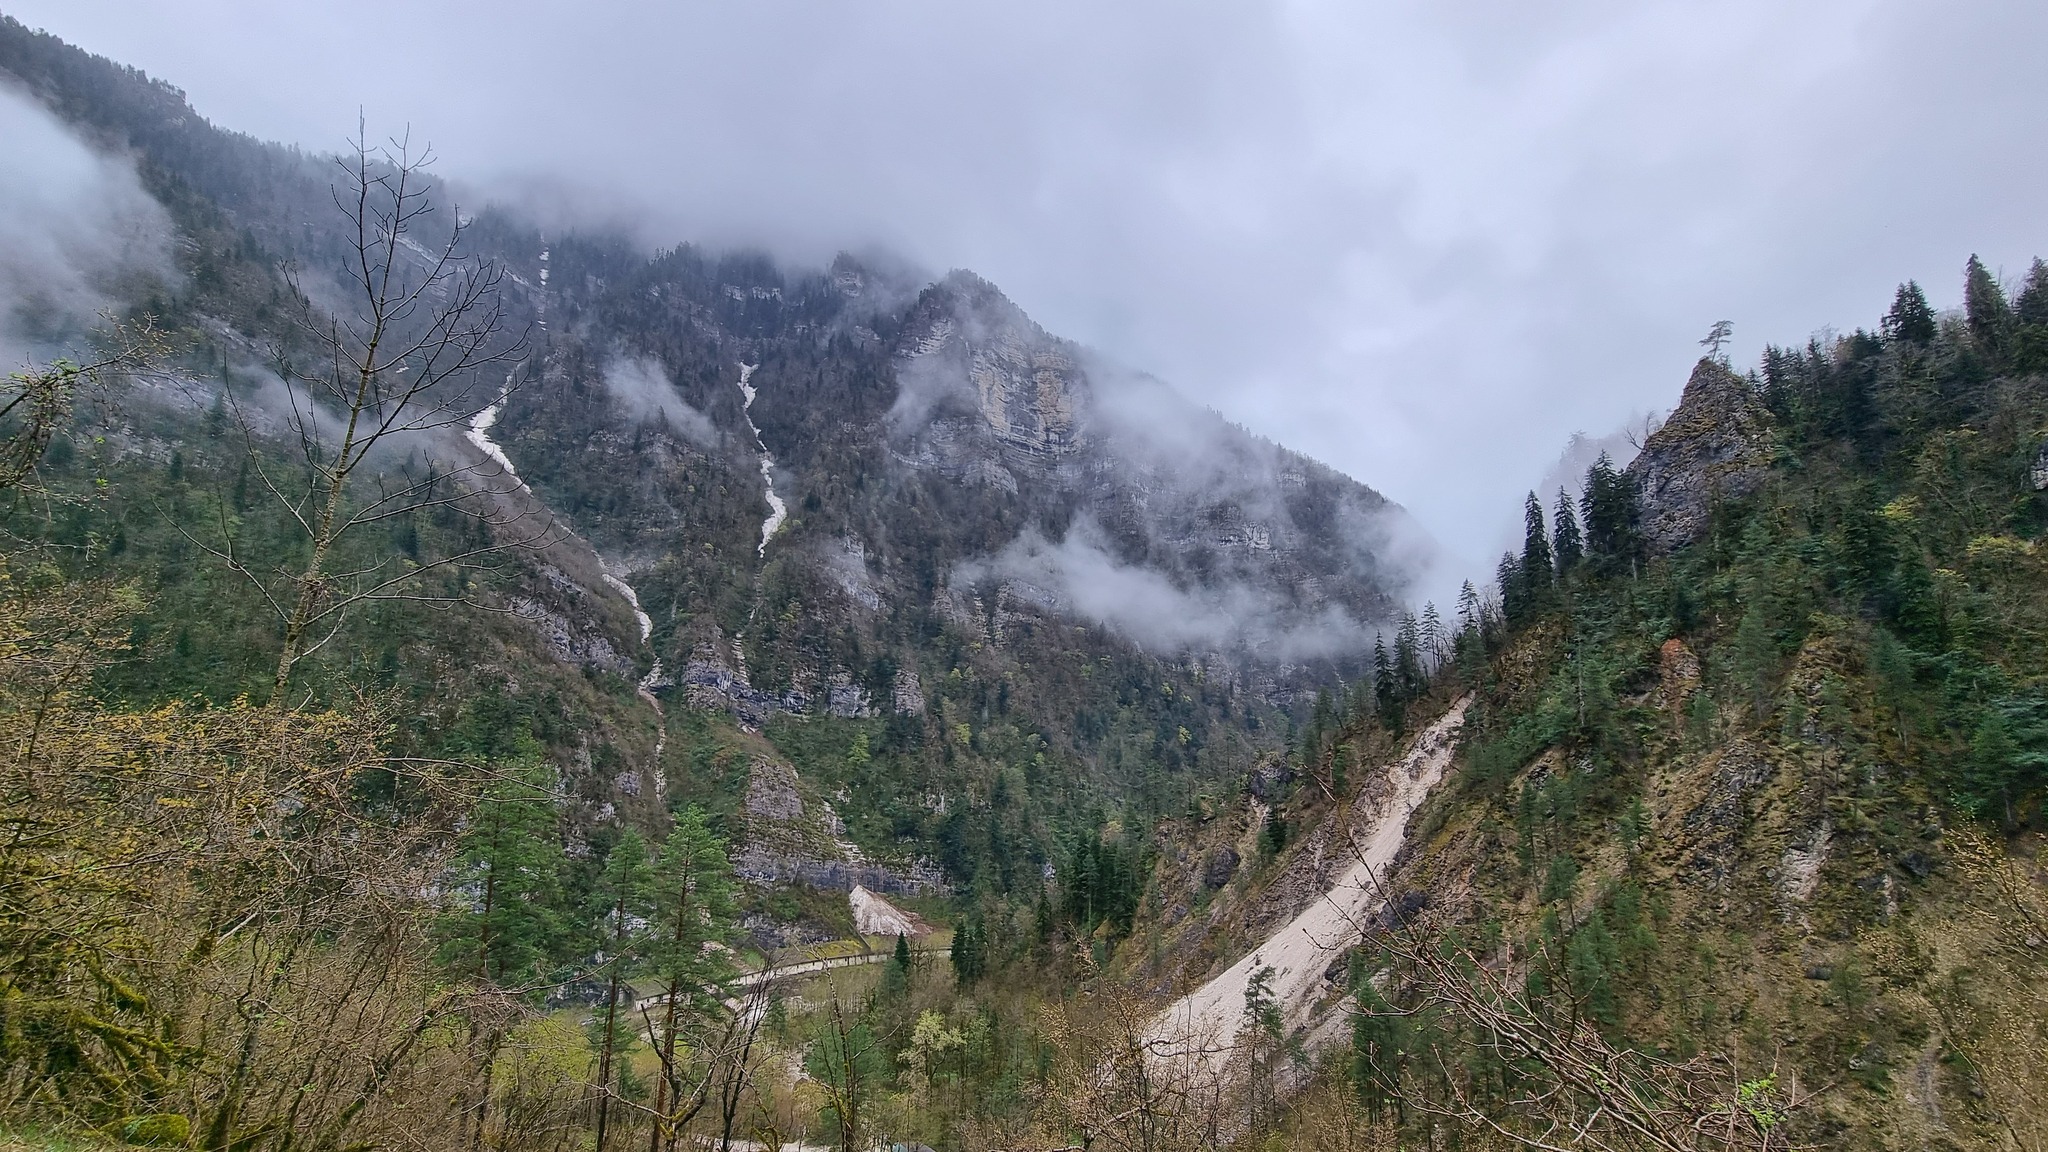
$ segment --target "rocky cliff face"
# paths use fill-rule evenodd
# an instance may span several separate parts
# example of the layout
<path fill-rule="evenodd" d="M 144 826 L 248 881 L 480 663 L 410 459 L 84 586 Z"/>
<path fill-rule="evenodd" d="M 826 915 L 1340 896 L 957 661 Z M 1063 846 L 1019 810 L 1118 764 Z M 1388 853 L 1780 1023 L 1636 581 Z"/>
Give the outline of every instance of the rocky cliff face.
<path fill-rule="evenodd" d="M 989 433 L 1004 446 L 1033 456 L 1056 457 L 1071 454 L 1080 446 L 1076 436 L 1077 407 L 1084 384 L 1078 349 L 1049 335 L 991 285 L 970 273 L 954 272 L 924 295 L 906 322 L 899 343 L 899 379 L 917 387 L 927 381 L 964 380 L 971 386 L 971 397 Z"/>
<path fill-rule="evenodd" d="M 1752 385 L 1715 359 L 1703 358 L 1692 372 L 1680 404 L 1658 431 L 1650 436 L 1628 470 L 1640 492 L 1641 532 L 1653 552 L 1669 553 L 1700 537 L 1717 502 L 1751 495 L 1762 486 L 1771 461 L 1770 415 Z"/>
<path fill-rule="evenodd" d="M 1196 408 L 1158 381 L 1120 368 L 1046 333 L 991 285 L 967 273 L 954 273 L 926 291 L 903 325 L 893 356 L 898 393 L 891 415 L 892 457 L 898 464 L 985 490 L 1027 518 L 1001 545 L 959 558 L 950 583 L 1000 603 L 1107 623 L 1156 653 L 1197 652 L 1288 662 L 1303 654 L 1306 631 L 1366 650 L 1365 628 L 1390 616 L 1423 551 L 1402 512 L 1370 489 Z M 1134 596 L 1156 601 L 1166 620 L 1130 602 Z"/>

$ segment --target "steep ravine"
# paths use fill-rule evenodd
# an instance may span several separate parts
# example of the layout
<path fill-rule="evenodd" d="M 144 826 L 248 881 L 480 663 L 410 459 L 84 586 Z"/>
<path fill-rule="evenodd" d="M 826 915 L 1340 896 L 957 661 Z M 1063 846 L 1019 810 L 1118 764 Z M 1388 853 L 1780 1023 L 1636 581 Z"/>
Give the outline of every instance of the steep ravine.
<path fill-rule="evenodd" d="M 1404 844 L 1410 817 L 1448 771 L 1470 701 L 1464 697 L 1417 736 L 1402 757 L 1388 766 L 1380 779 L 1363 790 L 1348 829 L 1349 841 L 1334 848 L 1353 861 L 1315 902 L 1224 971 L 1175 1002 L 1158 1017 L 1152 1030 L 1165 1049 L 1178 1052 L 1192 1048 L 1219 1073 L 1230 1059 L 1244 1014 L 1246 988 L 1259 969 L 1272 969 L 1270 991 L 1281 1010 L 1287 1035 L 1300 1037 L 1312 1051 L 1342 1038 L 1341 1026 L 1319 1010 L 1327 992 L 1326 971 L 1359 937 L 1361 926 L 1387 902 L 1381 884 Z"/>
<path fill-rule="evenodd" d="M 757 552 L 764 559 L 767 545 L 787 518 L 786 502 L 775 492 L 773 475 L 774 461 L 762 439 L 760 430 L 751 417 L 751 409 L 759 394 L 749 380 L 758 365 L 741 364 L 738 385 L 744 399 L 742 412 L 758 452 L 759 466 L 764 483 L 766 499 L 770 507 L 770 513 L 763 522 L 760 542 Z"/>
<path fill-rule="evenodd" d="M 508 399 L 514 376 L 509 375 L 492 403 L 471 416 L 463 438 L 500 469 L 528 498 L 545 508 L 538 495 L 521 478 L 503 448 L 490 435 Z M 636 685 L 637 693 L 653 710 L 657 719 L 657 735 L 653 757 L 655 768 L 652 774 L 657 795 L 664 790 L 664 778 L 659 767 L 666 740 L 666 715 L 653 689 L 667 680 L 664 666 L 657 656 L 649 672 Z M 630 608 L 638 627 L 640 642 L 645 646 L 651 642 L 652 623 L 636 591 L 612 565 L 586 544 L 604 583 L 618 593 Z M 540 254 L 541 270 L 536 315 L 544 317 L 550 253 L 545 247 Z M 572 531 L 566 537 L 577 539 Z M 545 328 L 545 319 L 538 321 Z"/>

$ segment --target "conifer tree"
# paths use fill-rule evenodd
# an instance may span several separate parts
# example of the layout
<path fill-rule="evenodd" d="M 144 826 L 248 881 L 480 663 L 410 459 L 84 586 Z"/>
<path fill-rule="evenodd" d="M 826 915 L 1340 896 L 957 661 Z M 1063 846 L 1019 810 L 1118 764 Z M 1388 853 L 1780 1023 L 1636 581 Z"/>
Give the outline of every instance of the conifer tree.
<path fill-rule="evenodd" d="M 950 950 L 950 960 L 957 983 L 964 987 L 969 987 L 979 980 L 985 970 L 985 930 L 978 915 L 970 915 L 956 927 Z"/>
<path fill-rule="evenodd" d="M 1434 670 L 1442 661 L 1446 647 L 1444 629 L 1440 613 L 1432 600 L 1425 604 L 1419 627 L 1420 644 L 1430 669 Z"/>
<path fill-rule="evenodd" d="M 1527 583 L 1529 600 L 1532 605 L 1541 601 L 1546 595 L 1551 585 L 1554 566 L 1542 506 L 1536 494 L 1532 491 L 1527 494 L 1525 505 L 1525 539 L 1521 562 L 1522 576 Z"/>
<path fill-rule="evenodd" d="M 525 758 L 499 772 L 480 797 L 472 821 L 461 837 L 455 890 L 469 897 L 444 918 L 444 958 L 450 967 L 511 990 L 538 977 L 561 926 L 558 914 L 560 844 L 557 832 L 551 772 L 536 758 Z"/>
<path fill-rule="evenodd" d="M 645 928 L 654 911 L 648 902 L 653 880 L 652 864 L 644 841 L 637 831 L 628 829 L 610 851 L 590 898 L 603 932 L 608 970 L 606 999 L 599 1039 L 599 1103 L 595 1135 L 595 1152 L 604 1152 L 607 1142 L 616 1053 L 631 1042 L 632 1026 L 619 1018 L 620 994 L 645 948 Z"/>
<path fill-rule="evenodd" d="M 460 838 L 454 891 L 465 899 L 444 916 L 442 958 L 452 969 L 515 995 L 532 995 L 562 926 L 558 917 L 560 844 L 556 825 L 552 773 L 531 751 L 497 773 L 481 793 L 470 824 Z M 471 1037 L 480 1059 L 481 1096 L 472 1114 L 471 1148 L 481 1145 L 490 1109 L 495 1059 L 503 1037 L 502 1026 L 473 1017 Z"/>
<path fill-rule="evenodd" d="M 2036 257 L 2015 302 L 2014 315 L 2014 364 L 2019 370 L 2036 372 L 2048 370 L 2048 264 Z"/>
<path fill-rule="evenodd" d="M 1581 505 L 1584 542 L 1587 555 L 1601 561 L 1603 567 L 1612 570 L 1632 562 L 1637 548 L 1637 495 L 1634 482 L 1628 475 L 1615 467 L 1610 456 L 1603 452 L 1589 470 Z"/>
<path fill-rule="evenodd" d="M 1967 326 L 1974 340 L 1985 353 L 1995 358 L 2002 355 L 2012 317 L 2004 294 L 1997 280 L 1973 253 L 1966 265 L 1965 297 L 1964 301 Z"/>
<path fill-rule="evenodd" d="M 1910 280 L 1898 288 L 1893 305 L 1883 321 L 1881 331 L 1887 342 L 1925 343 L 1934 339 L 1938 332 L 1935 315 L 1918 283 Z"/>
<path fill-rule="evenodd" d="M 1403 612 L 1397 634 L 1395 654 L 1395 670 L 1403 705 L 1420 697 L 1427 686 L 1427 672 L 1422 663 L 1420 643 L 1420 629 L 1416 617 L 1411 613 Z"/>
<path fill-rule="evenodd" d="M 1382 725 L 1390 730 L 1398 730 L 1401 704 L 1398 695 L 1398 690 L 1386 647 L 1383 633 L 1376 633 L 1374 647 L 1374 695 Z"/>
<path fill-rule="evenodd" d="M 1577 518 L 1569 494 L 1560 486 L 1553 515 L 1553 543 L 1552 548 L 1556 570 L 1561 578 L 1577 566 L 1583 554 L 1583 542 Z"/>
<path fill-rule="evenodd" d="M 1509 623 L 1519 623 L 1525 615 L 1527 597 L 1521 562 L 1512 552 L 1504 553 L 1497 567 L 1496 582 L 1501 599 L 1502 611 Z"/>
<path fill-rule="evenodd" d="M 737 916 L 734 879 L 724 846 L 711 829 L 704 811 L 694 806 L 681 814 L 658 855 L 649 887 L 650 916 L 647 947 L 649 967 L 663 982 L 663 1003 L 658 1055 L 661 1072 L 653 1104 L 655 1143 L 671 1148 L 681 1129 L 702 1105 L 709 1076 L 697 1080 L 700 1090 L 684 1098 L 689 1077 L 679 1061 L 693 1055 L 687 1045 L 679 1059 L 678 1033 L 725 1012 L 726 989 L 735 974 L 725 942 L 734 933 Z"/>
<path fill-rule="evenodd" d="M 1487 644 L 1485 611 L 1475 586 L 1468 579 L 1461 587 L 1459 601 L 1459 629 L 1454 642 L 1454 651 L 1459 673 L 1468 685 L 1473 683 L 1484 666 Z"/>

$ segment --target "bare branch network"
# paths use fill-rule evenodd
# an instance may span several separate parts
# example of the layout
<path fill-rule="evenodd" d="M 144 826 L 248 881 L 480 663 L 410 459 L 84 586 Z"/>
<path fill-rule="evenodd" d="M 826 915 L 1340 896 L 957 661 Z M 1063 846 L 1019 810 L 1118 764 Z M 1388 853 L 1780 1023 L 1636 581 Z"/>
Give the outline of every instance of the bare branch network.
<path fill-rule="evenodd" d="M 487 460 L 452 461 L 447 452 L 468 454 L 456 434 L 517 387 L 526 352 L 525 334 L 509 337 L 501 267 L 461 252 L 465 226 L 459 215 L 430 247 L 417 239 L 436 210 L 426 170 L 434 160 L 430 149 L 415 151 L 408 137 L 373 151 L 360 131 L 331 195 L 345 225 L 348 253 L 336 271 L 337 294 L 289 265 L 284 271 L 298 308 L 299 341 L 273 350 L 273 369 L 283 392 L 282 412 L 266 413 L 228 391 L 251 473 L 298 540 L 300 560 L 265 565 L 249 557 L 224 504 L 211 540 L 180 527 L 186 538 L 253 585 L 283 629 L 272 699 L 281 702 L 295 665 L 333 640 L 356 607 L 379 600 L 403 600 L 443 607 L 472 600 L 467 579 L 428 588 L 424 576 L 479 565 L 512 551 L 545 548 L 565 534 L 519 487 L 493 484 L 504 474 Z M 403 555 L 389 546 L 355 544 L 366 529 L 450 514 L 471 526 L 459 545 L 429 556 Z M 267 460 L 260 439 L 281 422 L 289 465 Z M 334 300 L 325 308 L 315 298 L 323 292 Z"/>

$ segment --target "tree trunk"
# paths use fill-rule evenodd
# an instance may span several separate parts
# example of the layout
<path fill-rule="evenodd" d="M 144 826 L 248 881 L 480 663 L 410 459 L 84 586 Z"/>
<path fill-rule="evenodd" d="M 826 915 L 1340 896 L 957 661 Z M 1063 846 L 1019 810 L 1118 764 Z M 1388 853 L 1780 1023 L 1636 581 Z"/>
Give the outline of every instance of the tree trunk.
<path fill-rule="evenodd" d="M 620 957 L 615 955 L 609 984 L 605 1020 L 605 1030 L 601 1050 L 598 1080 L 599 1095 L 594 1152 L 604 1152 L 607 1140 L 610 1097 L 611 1093 L 613 1053 L 616 1033 L 616 1013 L 620 987 Z"/>

